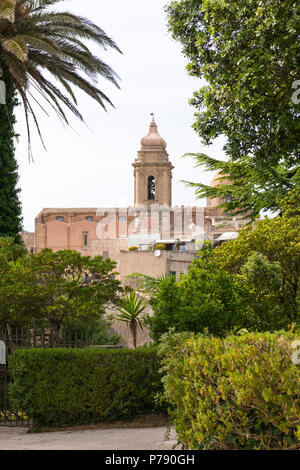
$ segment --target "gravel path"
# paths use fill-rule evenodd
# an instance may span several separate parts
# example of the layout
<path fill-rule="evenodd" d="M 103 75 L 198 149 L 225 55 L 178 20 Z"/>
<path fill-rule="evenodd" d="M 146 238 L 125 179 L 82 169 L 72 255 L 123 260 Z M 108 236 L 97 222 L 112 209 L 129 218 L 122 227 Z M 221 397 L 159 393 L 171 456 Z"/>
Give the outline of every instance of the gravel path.
<path fill-rule="evenodd" d="M 34 434 L 35 433 L 27 433 L 27 429 L 21 428 L 16 428 L 0 427 L 0 450 L 171 450 L 176 443 L 175 436 L 175 432 L 172 430 L 168 441 L 165 441 L 166 427 L 161 427 L 143 428 L 101 429 L 51 432 Z"/>

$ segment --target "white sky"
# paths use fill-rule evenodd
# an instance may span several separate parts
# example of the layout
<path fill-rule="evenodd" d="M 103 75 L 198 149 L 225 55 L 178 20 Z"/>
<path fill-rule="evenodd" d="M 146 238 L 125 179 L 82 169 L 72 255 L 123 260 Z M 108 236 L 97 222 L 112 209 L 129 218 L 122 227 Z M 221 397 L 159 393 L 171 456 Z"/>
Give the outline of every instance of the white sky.
<path fill-rule="evenodd" d="M 204 147 L 192 128 L 195 110 L 188 103 L 194 91 L 201 87 L 201 81 L 187 76 L 185 69 L 187 61 L 182 55 L 180 45 L 173 40 L 168 32 L 164 6 L 168 0 L 111 0 L 107 2 L 96 0 L 67 0 L 61 3 L 60 9 L 68 10 L 87 17 L 104 29 L 106 33 L 116 41 L 123 54 L 112 51 L 95 50 L 121 77 L 121 91 L 100 79 L 101 88 L 116 106 L 106 113 L 94 102 L 82 93 L 78 93 L 80 109 L 89 127 L 72 118 L 73 129 L 65 128 L 52 112 L 47 116 L 36 108 L 47 150 L 42 147 L 37 133 L 33 132 L 32 142 L 35 164 L 28 163 L 26 131 L 23 110 L 18 108 L 16 130 L 20 135 L 16 153 L 19 166 L 21 194 L 25 230 L 34 231 L 34 217 L 45 207 L 125 207 L 133 204 L 133 162 L 140 147 L 140 139 L 147 134 L 151 118 L 149 113 L 154 112 L 160 134 L 168 142 L 167 150 L 175 168 L 173 174 L 173 205 L 205 205 L 205 200 L 196 200 L 192 189 L 187 188 L 179 180 L 199 181 L 209 183 L 213 175 L 199 168 L 195 169 L 193 160 L 188 158 L 182 159 L 182 155 L 187 152 L 204 153 L 220 159 L 225 159 L 223 149 L 224 139 L 218 139 L 211 147 Z"/>

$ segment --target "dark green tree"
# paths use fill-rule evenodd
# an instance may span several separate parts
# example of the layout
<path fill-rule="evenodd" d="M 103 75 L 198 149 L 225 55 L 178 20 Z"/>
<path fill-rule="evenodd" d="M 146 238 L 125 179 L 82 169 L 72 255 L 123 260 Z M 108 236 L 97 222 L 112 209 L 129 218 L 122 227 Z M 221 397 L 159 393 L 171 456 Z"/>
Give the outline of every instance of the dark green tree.
<path fill-rule="evenodd" d="M 188 74 L 206 81 L 203 87 L 194 93 L 191 103 L 196 109 L 194 128 L 205 145 L 211 144 L 219 135 L 226 136 L 225 152 L 232 163 L 230 169 L 233 173 L 235 186 L 233 189 L 231 209 L 241 199 L 240 207 L 253 205 L 256 214 L 260 207 L 281 210 L 281 195 L 292 190 L 297 183 L 296 174 L 300 158 L 299 136 L 300 132 L 298 95 L 299 63 L 297 52 L 297 27 L 299 20 L 297 13 L 298 4 L 293 0 L 271 0 L 264 2 L 257 0 L 179 0 L 170 2 L 166 8 L 170 30 L 173 37 L 182 44 L 184 54 L 189 62 L 187 68 Z M 198 193 L 200 197 L 214 195 L 203 186 L 198 185 Z M 212 164 L 199 155 L 198 162 L 208 164 L 210 170 Z M 214 169 L 222 169 L 222 163 L 216 163 Z"/>
<path fill-rule="evenodd" d="M 258 221 L 255 228 L 248 226 L 239 231 L 239 237 L 235 240 L 229 241 L 214 250 L 213 255 L 214 260 L 217 266 L 236 276 L 242 273 L 243 267 L 254 254 L 259 254 L 266 258 L 266 271 L 276 265 L 280 267 L 281 288 L 276 290 L 280 300 L 276 302 L 279 306 L 283 317 L 287 318 L 289 323 L 295 322 L 299 324 L 300 318 L 299 302 L 300 284 L 300 217 L 296 215 L 288 217 L 277 217 L 273 219 L 266 219 Z M 262 287 L 262 282 L 258 278 L 257 287 L 260 282 Z M 258 299 L 261 293 L 254 294 Z M 263 270 L 256 269 L 257 274 Z M 251 271 L 246 269 L 248 273 Z"/>
<path fill-rule="evenodd" d="M 68 331 L 72 325 L 78 330 L 82 324 L 86 329 L 89 325 L 101 322 L 107 305 L 111 303 L 119 304 L 122 291 L 119 281 L 114 279 L 113 272 L 116 264 L 109 259 L 105 260 L 100 256 L 92 258 L 71 250 L 54 251 L 46 249 L 38 253 L 25 256 L 9 262 L 2 274 L 0 285 L 0 325 L 30 325 L 34 321 L 42 327 L 49 328 L 59 336 L 65 324 Z"/>
<path fill-rule="evenodd" d="M 21 214 L 22 210 L 19 198 L 18 177 L 18 166 L 15 158 L 14 137 L 14 127 L 15 119 L 13 110 L 17 103 L 16 94 L 12 83 L 7 73 L 2 78 L 6 85 L 6 104 L 0 104 L 0 237 L 13 237 L 17 243 L 21 243 L 21 239 L 19 235 L 22 229 L 22 219 Z"/>
<path fill-rule="evenodd" d="M 231 213 L 245 215 L 253 220 L 260 216 L 261 211 L 269 211 L 282 215 L 295 214 L 300 212 L 300 167 L 289 168 L 284 162 L 272 167 L 266 166 L 263 171 L 251 157 L 243 157 L 235 162 L 229 161 L 227 162 L 218 160 L 203 154 L 187 154 L 194 159 L 197 167 L 205 164 L 207 170 L 218 171 L 219 178 L 219 182 L 218 186 L 210 186 L 199 183 L 185 182 L 188 186 L 193 188 L 198 198 L 222 198 L 225 202 L 220 206 L 223 207 L 226 213 Z M 232 184 L 223 183 L 223 179 L 228 180 L 228 176 Z"/>
<path fill-rule="evenodd" d="M 159 287 L 152 291 L 150 303 L 153 309 L 154 314 L 148 318 L 152 339 L 157 340 L 170 329 L 180 332 L 189 331 L 197 333 L 207 332 L 217 336 L 224 336 L 234 328 L 238 329 L 245 326 L 245 317 L 241 308 L 242 302 L 242 287 L 238 279 L 223 269 L 218 267 L 214 261 L 212 248 L 209 244 L 205 244 L 199 253 L 199 257 L 192 264 L 187 275 L 182 276 L 181 280 L 177 282 L 173 276 L 162 278 L 159 283 Z"/>

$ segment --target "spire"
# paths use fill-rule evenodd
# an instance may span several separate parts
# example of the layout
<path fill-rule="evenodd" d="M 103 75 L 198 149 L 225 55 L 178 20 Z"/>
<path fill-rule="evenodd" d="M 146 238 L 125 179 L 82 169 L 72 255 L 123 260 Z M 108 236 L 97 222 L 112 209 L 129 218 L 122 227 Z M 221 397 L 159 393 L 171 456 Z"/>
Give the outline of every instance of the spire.
<path fill-rule="evenodd" d="M 141 141 L 142 148 L 160 148 L 165 149 L 167 145 L 164 139 L 159 135 L 157 126 L 154 118 L 154 114 L 152 112 L 151 114 L 152 118 L 152 122 L 150 124 L 149 132 L 146 137 L 144 137 Z"/>

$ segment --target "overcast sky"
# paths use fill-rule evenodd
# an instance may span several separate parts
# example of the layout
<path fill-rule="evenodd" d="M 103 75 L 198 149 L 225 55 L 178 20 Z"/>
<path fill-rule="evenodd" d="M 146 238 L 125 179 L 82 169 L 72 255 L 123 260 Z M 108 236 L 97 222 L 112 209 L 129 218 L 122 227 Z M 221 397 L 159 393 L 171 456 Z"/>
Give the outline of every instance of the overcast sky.
<path fill-rule="evenodd" d="M 101 79 L 100 86 L 114 103 L 115 109 L 109 108 L 107 114 L 89 98 L 79 93 L 79 106 L 88 126 L 73 118 L 72 129 L 63 127 L 55 115 L 46 116 L 36 108 L 47 150 L 43 149 L 37 134 L 33 132 L 32 143 L 35 164 L 28 162 L 26 131 L 22 108 L 18 108 L 16 130 L 20 135 L 16 153 L 19 166 L 21 194 L 25 230 L 34 231 L 34 217 L 45 207 L 125 207 L 133 204 L 133 162 L 140 147 L 140 139 L 147 134 L 151 120 L 150 113 L 154 112 L 160 134 L 167 141 L 167 150 L 175 168 L 173 174 L 173 205 L 205 205 L 205 200 L 196 200 L 192 189 L 187 188 L 181 183 L 181 179 L 209 183 L 213 175 L 199 168 L 195 169 L 192 160 L 180 157 L 187 152 L 201 152 L 220 159 L 226 158 L 223 151 L 224 140 L 220 139 L 208 148 L 203 146 L 193 130 L 194 110 L 188 103 L 194 91 L 201 87 L 201 81 L 187 76 L 185 69 L 187 63 L 181 52 L 181 46 L 173 40 L 168 32 L 164 6 L 168 0 L 110 0 L 105 2 L 100 0 L 67 0 L 62 2 L 60 8 L 85 16 L 104 29 L 106 33 L 116 41 L 123 54 L 112 51 L 95 50 L 121 77 L 120 91 Z"/>

